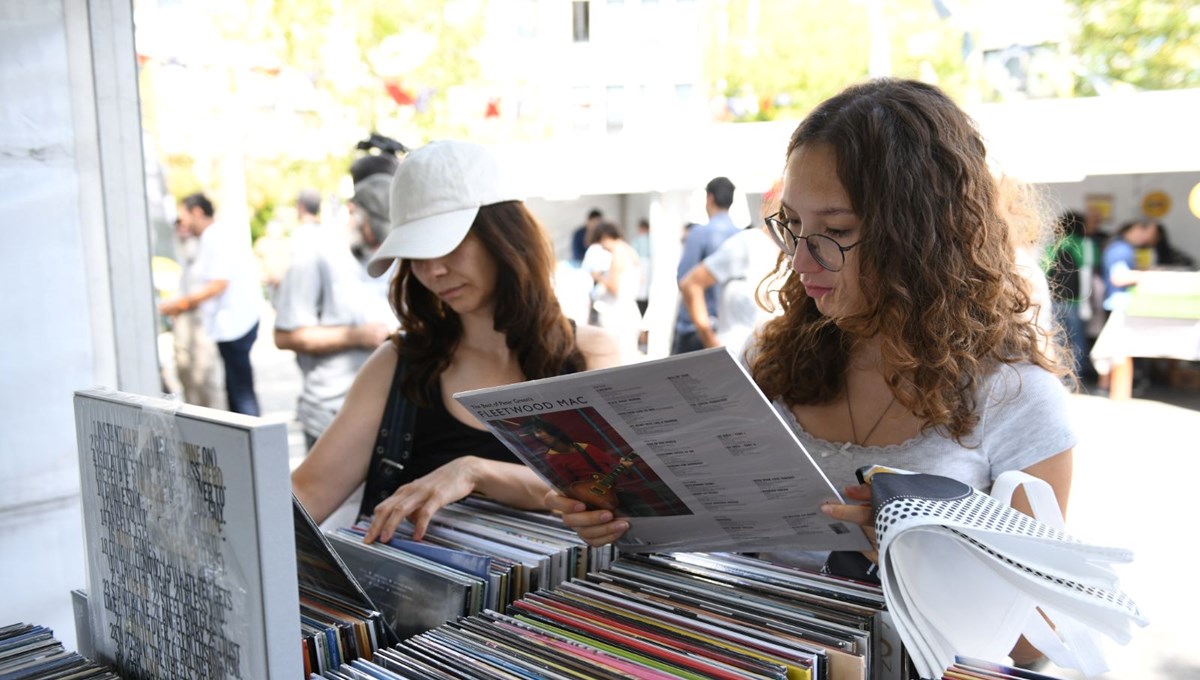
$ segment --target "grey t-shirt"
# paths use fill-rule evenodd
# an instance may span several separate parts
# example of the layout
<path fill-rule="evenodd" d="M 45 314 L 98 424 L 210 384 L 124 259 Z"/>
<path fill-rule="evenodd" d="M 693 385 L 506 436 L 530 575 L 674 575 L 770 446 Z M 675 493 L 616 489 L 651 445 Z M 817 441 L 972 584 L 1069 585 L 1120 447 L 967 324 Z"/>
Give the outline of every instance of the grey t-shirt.
<path fill-rule="evenodd" d="M 875 464 L 950 477 L 988 493 L 995 478 L 1005 471 L 1024 469 L 1074 446 L 1078 438 L 1067 414 L 1067 390 L 1054 375 L 1032 364 L 1003 365 L 985 379 L 981 386 L 979 400 L 980 420 L 974 432 L 960 444 L 938 428 L 925 430 L 907 442 L 886 446 L 861 446 L 818 439 L 805 432 L 786 405 L 776 399 L 774 406 L 837 489 L 857 483 L 855 472 L 858 468 Z"/>
<path fill-rule="evenodd" d="M 386 300 L 379 300 L 380 288 L 369 285 L 365 269 L 352 255 L 348 246 L 333 235 L 323 233 L 320 227 L 309 226 L 293 234 L 293 250 L 290 266 L 280 283 L 275 300 L 277 314 L 274 328 L 285 331 L 314 326 L 328 327 L 354 325 L 382 321 L 380 308 L 387 308 Z M 297 353 L 297 361 L 303 375 L 303 384 L 296 416 L 308 434 L 319 437 L 341 406 L 357 372 L 373 350 L 350 349 L 339 352 L 321 355 Z M 389 312 L 391 326 L 396 324 L 395 317 Z"/>

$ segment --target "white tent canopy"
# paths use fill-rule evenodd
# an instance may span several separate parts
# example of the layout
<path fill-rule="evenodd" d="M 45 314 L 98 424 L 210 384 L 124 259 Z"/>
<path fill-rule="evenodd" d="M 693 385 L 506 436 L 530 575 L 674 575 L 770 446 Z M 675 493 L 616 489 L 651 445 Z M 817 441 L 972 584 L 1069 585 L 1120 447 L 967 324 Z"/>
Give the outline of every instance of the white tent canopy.
<path fill-rule="evenodd" d="M 1194 121 L 1200 108 L 1200 90 L 1179 90 L 1072 99 L 1038 100 L 967 107 L 981 129 L 997 170 L 1031 183 L 1080 182 L 1085 176 L 1192 171 L 1200 170 L 1200 138 Z M 621 194 L 691 190 L 719 174 L 738 178 L 738 186 L 751 193 L 764 191 L 781 175 L 787 142 L 798 121 L 688 126 L 648 133 L 632 133 L 508 145 L 509 157 L 518 160 L 517 176 L 526 178 L 528 195 L 554 199 L 593 194 Z"/>

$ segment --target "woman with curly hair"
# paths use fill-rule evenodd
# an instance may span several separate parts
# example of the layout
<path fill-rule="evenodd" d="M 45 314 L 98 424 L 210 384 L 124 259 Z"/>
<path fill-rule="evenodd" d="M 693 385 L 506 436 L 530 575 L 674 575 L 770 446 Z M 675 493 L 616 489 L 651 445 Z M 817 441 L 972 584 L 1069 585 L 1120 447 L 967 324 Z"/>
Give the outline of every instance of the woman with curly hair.
<path fill-rule="evenodd" d="M 1015 262 L 1017 241 L 987 164 L 984 144 L 968 116 L 936 87 L 912 81 L 882 79 L 851 87 L 817 107 L 798 127 L 789 142 L 779 211 L 766 220 L 790 259 L 780 295 L 783 314 L 765 325 L 745 352 L 751 374 L 829 477 L 854 501 L 869 501 L 869 489 L 855 485 L 855 469 L 874 463 L 954 478 L 986 491 L 1003 471 L 1019 469 L 1050 482 L 1065 513 L 1072 473 L 1072 449 L 1077 439 L 1067 419 L 1064 354 L 1033 320 L 1030 284 Z M 599 545 L 617 539 L 628 525 L 604 512 L 552 494 L 547 500 L 588 541 Z M 869 506 L 829 504 L 822 509 L 833 518 L 859 522 L 873 535 Z"/>
<path fill-rule="evenodd" d="M 520 508 L 541 509 L 548 487 L 451 397 L 454 393 L 614 365 L 618 361 L 615 340 L 597 327 L 576 327 L 562 314 L 551 285 L 554 256 L 544 232 L 505 181 L 495 158 L 483 147 L 461 142 L 434 142 L 407 155 L 391 182 L 391 231 L 368 265 L 371 275 L 380 276 L 400 259 L 391 287 L 391 301 L 404 330 L 376 350 L 360 370 L 341 410 L 292 476 L 293 491 L 314 519 L 321 523 L 366 482 L 360 514 L 374 516 L 365 540 L 390 540 L 399 523 L 409 518 L 419 539 L 437 510 L 474 492 Z"/>

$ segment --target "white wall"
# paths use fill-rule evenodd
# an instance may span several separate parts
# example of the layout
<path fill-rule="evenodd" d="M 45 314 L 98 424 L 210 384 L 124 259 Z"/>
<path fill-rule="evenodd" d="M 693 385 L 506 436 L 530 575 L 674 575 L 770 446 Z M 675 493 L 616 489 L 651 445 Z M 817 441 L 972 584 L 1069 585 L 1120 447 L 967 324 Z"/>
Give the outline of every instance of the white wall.
<path fill-rule="evenodd" d="M 1193 172 L 1123 175 L 1089 176 L 1080 182 L 1046 184 L 1047 192 L 1061 210 L 1073 209 L 1082 210 L 1088 194 L 1107 194 L 1112 196 L 1112 220 L 1101 229 L 1114 234 L 1122 223 L 1142 217 L 1142 199 L 1148 192 L 1163 191 L 1170 197 L 1171 205 L 1169 212 L 1160 219 L 1167 230 L 1173 246 L 1200 260 L 1200 218 L 1189 209 L 1188 200 L 1190 192 L 1200 183 L 1200 157 L 1196 161 L 1198 170 Z"/>
<path fill-rule="evenodd" d="M 78 496 L 79 483 L 72 401 L 73 390 L 99 385 L 152 393 L 158 389 L 137 97 L 130 6 L 117 0 L 62 0 L 0 0 L 0 295 L 0 315 L 6 326 L 0 337 L 0 580 L 0 625 L 24 620 L 49 626 L 72 649 L 75 638 L 69 591 L 86 585 Z"/>

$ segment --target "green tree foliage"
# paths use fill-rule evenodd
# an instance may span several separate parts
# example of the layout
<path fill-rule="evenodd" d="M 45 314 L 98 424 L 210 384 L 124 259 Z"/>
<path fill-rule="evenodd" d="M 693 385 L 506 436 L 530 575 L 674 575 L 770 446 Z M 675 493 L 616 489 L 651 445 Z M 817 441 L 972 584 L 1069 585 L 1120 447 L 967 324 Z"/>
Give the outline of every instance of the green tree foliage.
<path fill-rule="evenodd" d="M 395 128 L 397 120 L 407 120 L 409 137 L 416 129 L 428 136 L 450 136 L 457 132 L 446 107 L 453 88 L 475 84 L 481 71 L 472 49 L 483 35 L 483 0 L 406 0 L 359 0 L 336 3 L 325 0 L 270 0 L 258 15 L 261 20 L 241 24 L 236 20 L 223 22 L 223 30 L 234 39 L 267 46 L 279 63 L 309 75 L 318 91 L 352 114 L 365 131 Z M 386 90 L 389 81 L 422 101 L 404 111 Z"/>
<path fill-rule="evenodd" d="M 714 85 L 714 92 L 735 101 L 732 120 L 763 120 L 801 117 L 817 104 L 847 86 L 867 78 L 872 45 L 866 3 L 860 0 L 727 0 L 709 5 L 706 20 L 706 73 Z M 953 94 L 964 86 L 967 71 L 962 59 L 962 31 L 939 17 L 930 0 L 887 0 L 883 3 L 885 44 L 889 52 L 892 75 L 934 81 Z"/>
<path fill-rule="evenodd" d="M 305 130 L 292 146 L 270 156 L 246 156 L 244 163 L 253 236 L 260 236 L 277 208 L 287 208 L 299 189 L 312 186 L 328 196 L 345 181 L 350 162 L 358 155 L 354 144 L 375 130 L 414 146 L 430 138 L 461 136 L 464 132 L 449 107 L 455 88 L 475 86 L 482 72 L 472 49 L 482 39 L 484 0 L 345 0 L 250 0 L 243 2 L 215 2 L 205 7 L 205 15 L 223 39 L 228 53 L 214 57 L 215 63 L 229 62 L 230 102 L 239 102 L 247 117 L 264 116 Z M 302 101 L 262 102 L 255 89 L 264 89 L 270 79 L 307 79 L 312 90 Z M 182 195 L 180 187 L 196 185 L 191 160 L 168 159 L 168 174 L 173 194 Z M 219 165 L 211 150 L 197 150 L 197 162 Z M 388 89 L 412 96 L 413 101 L 401 105 Z M 147 106 L 147 124 L 153 129 L 155 112 Z M 153 78 L 143 74 L 143 85 L 153 87 Z"/>
<path fill-rule="evenodd" d="M 713 93 L 734 101 L 730 118 L 743 121 L 798 117 L 849 83 L 863 79 L 867 75 L 869 36 L 865 30 L 866 12 L 860 3 L 831 2 L 824 0 L 730 0 L 708 5 L 707 30 L 709 39 L 705 51 L 705 71 L 713 86 Z"/>
<path fill-rule="evenodd" d="M 892 76 L 916 79 L 936 84 L 951 95 L 962 100 L 967 89 L 974 86 L 970 70 L 965 61 L 964 44 L 965 36 L 962 25 L 954 20 L 939 16 L 931 0 L 884 0 L 885 20 L 891 50 Z"/>
<path fill-rule="evenodd" d="M 448 137 L 461 136 L 465 131 L 454 126 L 449 109 L 449 96 L 452 88 L 478 83 L 481 71 L 474 49 L 484 35 L 483 11 L 486 3 L 482 0 L 429 0 L 402 2 L 391 0 L 369 0 L 359 3 L 353 26 L 357 44 L 372 75 L 379 82 L 391 75 L 406 91 L 424 99 L 414 110 L 413 124 L 429 136 Z M 384 73 L 381 64 L 387 58 L 378 54 L 389 41 L 401 44 L 418 38 L 429 48 L 422 59 L 409 58 L 416 63 L 402 73 Z M 376 106 L 371 121 L 376 129 L 385 129 L 378 117 L 396 105 L 376 86 L 373 102 Z"/>
<path fill-rule="evenodd" d="M 415 146 L 426 138 L 459 136 L 464 132 L 456 127 L 448 107 L 452 89 L 472 84 L 481 72 L 470 48 L 482 37 L 482 0 L 407 0 L 360 0 L 335 4 L 326 0 L 272 0 L 266 19 L 257 28 L 263 42 L 272 46 L 280 62 L 309 75 L 322 100 L 357 125 L 358 138 L 346 140 L 346 152 L 332 152 L 320 163 L 298 162 L 293 159 L 260 159 L 262 174 L 250 173 L 249 195 L 269 200 L 269 187 L 292 184 L 329 188 L 336 186 L 355 156 L 351 145 L 372 131 L 380 131 Z M 421 101 L 402 105 L 388 93 L 388 86 L 401 89 Z M 254 202 L 257 213 L 262 214 L 267 203 Z M 284 168 L 284 177 L 271 177 Z"/>
<path fill-rule="evenodd" d="M 1173 89 L 1200 86 L 1200 6 L 1193 0 L 1069 0 L 1078 28 L 1074 48 L 1080 67 L 1076 82 L 1077 95 L 1095 95 L 1113 83 L 1122 83 L 1146 90 Z"/>

